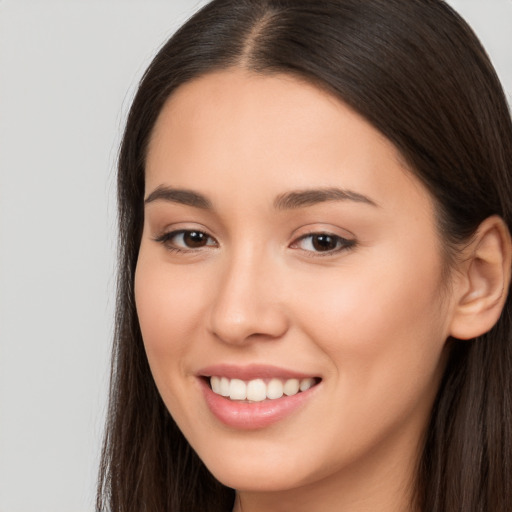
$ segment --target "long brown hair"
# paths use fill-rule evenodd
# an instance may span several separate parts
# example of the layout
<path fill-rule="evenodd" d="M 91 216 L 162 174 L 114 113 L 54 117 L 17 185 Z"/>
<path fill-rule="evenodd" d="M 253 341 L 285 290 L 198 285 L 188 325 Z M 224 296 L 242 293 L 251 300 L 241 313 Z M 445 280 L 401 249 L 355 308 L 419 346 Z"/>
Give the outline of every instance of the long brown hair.
<path fill-rule="evenodd" d="M 147 141 L 164 103 L 177 87 L 207 72 L 232 67 L 244 67 L 259 73 L 292 73 L 330 91 L 364 117 L 396 145 L 414 173 L 423 182 L 435 200 L 440 233 L 448 256 L 454 255 L 460 243 L 468 239 L 485 218 L 496 213 L 512 228 L 512 126 L 506 99 L 488 57 L 473 32 L 457 14 L 441 0 L 214 0 L 189 20 L 158 53 L 143 78 L 129 114 L 119 159 L 118 188 L 120 240 L 118 297 L 109 412 L 100 475 L 97 509 L 106 512 L 226 512 L 233 506 L 234 492 L 217 482 L 187 443 L 160 399 L 147 362 L 134 304 L 133 283 L 143 223 L 144 171 Z M 416 506 L 424 512 L 506 512 L 512 504 L 512 363 L 511 300 L 509 296 L 499 322 L 489 333 L 470 341 L 451 340 L 450 358 L 432 413 L 416 480 Z"/>

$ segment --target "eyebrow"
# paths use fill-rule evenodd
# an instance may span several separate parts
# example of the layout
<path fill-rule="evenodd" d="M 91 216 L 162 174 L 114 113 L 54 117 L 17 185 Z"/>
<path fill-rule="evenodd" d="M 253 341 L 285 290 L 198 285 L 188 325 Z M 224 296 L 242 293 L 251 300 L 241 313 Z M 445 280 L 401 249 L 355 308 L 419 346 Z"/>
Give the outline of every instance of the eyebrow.
<path fill-rule="evenodd" d="M 183 189 L 176 189 L 164 186 L 159 186 L 152 192 L 149 195 L 144 201 L 145 205 L 158 200 L 162 200 L 202 209 L 212 209 L 212 204 L 206 197 L 194 191 Z"/>
<path fill-rule="evenodd" d="M 377 207 L 377 203 L 368 197 L 359 193 L 349 190 L 337 188 L 323 188 L 321 189 L 312 189 L 293 191 L 278 196 L 274 202 L 274 207 L 279 210 L 286 210 L 302 208 L 325 202 L 336 201 L 351 201 L 366 204 Z"/>
<path fill-rule="evenodd" d="M 377 207 L 377 203 L 366 196 L 356 192 L 349 190 L 337 188 L 324 188 L 320 189 L 310 189 L 293 191 L 282 194 L 276 197 L 274 201 L 274 208 L 278 210 L 291 210 L 306 207 L 325 202 L 336 201 L 351 201 L 366 204 Z M 186 189 L 177 189 L 161 185 L 151 192 L 144 202 L 146 204 L 159 200 L 176 203 L 201 209 L 209 210 L 213 209 L 212 203 L 202 194 Z"/>

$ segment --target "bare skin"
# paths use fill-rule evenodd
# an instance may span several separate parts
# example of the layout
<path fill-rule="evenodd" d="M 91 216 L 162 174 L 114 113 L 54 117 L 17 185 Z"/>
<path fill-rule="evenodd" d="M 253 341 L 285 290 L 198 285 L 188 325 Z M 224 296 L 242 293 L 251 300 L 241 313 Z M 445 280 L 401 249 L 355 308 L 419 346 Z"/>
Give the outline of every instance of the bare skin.
<path fill-rule="evenodd" d="M 335 98 L 313 86 L 284 75 L 262 76 L 235 69 L 204 76 L 180 88 L 167 102 L 155 126 L 147 158 L 145 223 L 135 281 L 136 303 L 144 341 L 153 376 L 164 401 L 186 438 L 217 479 L 238 491 L 234 512 L 332 512 L 410 512 L 415 469 L 433 402 L 445 364 L 445 342 L 461 322 L 458 307 L 469 286 L 462 272 L 452 273 L 449 283 L 445 281 L 443 253 L 430 194 L 404 165 L 396 149 L 367 122 Z M 240 429 L 220 421 L 205 401 L 202 368 L 228 364 L 241 369 L 257 363 L 313 376 L 318 383 L 301 406 L 269 426 Z M 165 189 L 173 194 L 154 194 Z"/>

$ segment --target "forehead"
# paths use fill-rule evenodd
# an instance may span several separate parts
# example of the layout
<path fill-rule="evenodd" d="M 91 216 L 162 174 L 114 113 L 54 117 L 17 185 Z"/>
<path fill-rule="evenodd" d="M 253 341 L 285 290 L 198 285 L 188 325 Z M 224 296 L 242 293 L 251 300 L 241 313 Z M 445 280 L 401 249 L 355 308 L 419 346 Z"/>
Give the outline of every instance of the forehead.
<path fill-rule="evenodd" d="M 263 132 L 257 128 L 262 124 L 270 138 L 279 134 L 279 144 L 296 139 L 299 134 L 311 137 L 313 132 L 320 134 L 331 126 L 339 125 L 343 117 L 350 130 L 339 133 L 338 144 L 349 143 L 351 138 L 361 138 L 363 132 L 372 136 L 372 145 L 384 145 L 399 158 L 399 154 L 388 141 L 338 98 L 325 90 L 297 76 L 284 74 L 261 74 L 237 68 L 205 74 L 177 88 L 164 105 L 153 130 L 150 148 L 159 142 L 161 136 L 177 128 L 183 137 L 200 134 L 214 127 L 220 138 L 228 129 L 241 135 L 248 132 L 252 141 L 257 141 Z"/>
<path fill-rule="evenodd" d="M 354 189 L 366 195 L 382 195 L 391 192 L 393 197 L 405 193 L 405 188 L 429 202 L 427 191 L 405 166 L 398 150 L 376 129 L 334 95 L 310 83 L 293 76 L 283 74 L 263 75 L 239 69 L 231 69 L 202 76 L 178 88 L 165 104 L 155 125 L 150 142 L 146 166 L 146 191 L 164 184 L 188 188 L 193 184 L 215 195 L 220 184 L 229 185 L 243 195 L 258 191 L 263 183 L 266 189 L 278 193 L 287 191 L 280 189 L 339 186 Z"/>

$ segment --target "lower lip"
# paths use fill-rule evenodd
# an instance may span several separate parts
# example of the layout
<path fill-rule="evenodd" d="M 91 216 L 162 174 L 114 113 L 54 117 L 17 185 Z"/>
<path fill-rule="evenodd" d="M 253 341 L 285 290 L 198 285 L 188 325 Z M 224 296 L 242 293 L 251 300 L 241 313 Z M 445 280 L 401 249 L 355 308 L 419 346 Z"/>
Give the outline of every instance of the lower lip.
<path fill-rule="evenodd" d="M 304 406 L 307 401 L 313 396 L 320 383 L 306 391 L 300 392 L 292 396 L 283 396 L 282 398 L 251 403 L 240 401 L 233 401 L 228 398 L 215 394 L 204 379 L 199 379 L 207 405 L 214 416 L 224 424 L 235 429 L 246 430 L 252 430 L 261 429 L 276 423 L 282 420 Z"/>

